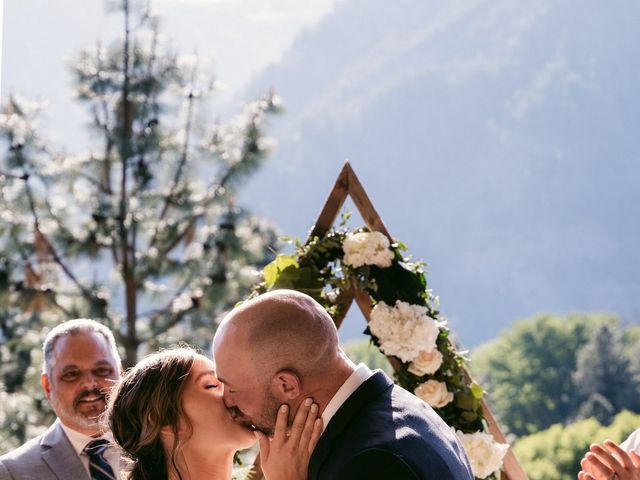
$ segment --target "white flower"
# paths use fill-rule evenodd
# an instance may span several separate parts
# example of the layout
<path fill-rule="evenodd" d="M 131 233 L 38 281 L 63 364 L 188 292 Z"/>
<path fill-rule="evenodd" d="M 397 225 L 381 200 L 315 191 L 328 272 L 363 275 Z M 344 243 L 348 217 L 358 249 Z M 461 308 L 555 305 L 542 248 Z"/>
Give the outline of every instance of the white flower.
<path fill-rule="evenodd" d="M 12 223 L 16 221 L 16 217 L 15 213 L 7 209 L 4 209 L 0 211 L 0 220 L 2 220 L 7 223 Z"/>
<path fill-rule="evenodd" d="M 504 457 L 510 445 L 495 442 L 490 434 L 482 432 L 476 432 L 469 435 L 457 430 L 455 432 L 463 447 L 469 460 L 474 477 L 484 479 L 501 468 Z"/>
<path fill-rule="evenodd" d="M 339 295 L 339 291 L 335 289 L 331 289 L 333 290 L 326 291 L 326 297 L 328 301 L 332 304 L 334 304 L 338 301 Z"/>
<path fill-rule="evenodd" d="M 198 64 L 200 59 L 197 55 L 193 54 L 180 54 L 177 59 L 178 66 L 182 70 L 191 70 L 195 68 Z"/>
<path fill-rule="evenodd" d="M 432 351 L 422 351 L 412 362 L 408 369 L 409 372 L 417 376 L 421 376 L 435 373 L 440 367 L 443 361 L 443 357 L 440 351 L 434 348 Z"/>
<path fill-rule="evenodd" d="M 198 260 L 202 258 L 204 252 L 204 248 L 202 243 L 198 242 L 192 242 L 185 248 L 184 252 L 184 256 L 186 260 Z"/>
<path fill-rule="evenodd" d="M 379 340 L 381 349 L 385 354 L 395 356 L 404 362 L 411 362 L 424 351 L 430 352 L 434 350 L 439 332 L 439 325 L 427 315 L 428 311 L 426 307 L 397 301 L 393 308 L 381 301 L 372 310 L 370 317 L 369 327 L 371 331 Z"/>
<path fill-rule="evenodd" d="M 150 293 L 159 293 L 166 292 L 168 288 L 166 287 L 168 286 L 158 283 L 156 283 L 150 280 L 145 280 L 143 285 L 145 290 Z"/>
<path fill-rule="evenodd" d="M 390 243 L 388 238 L 383 234 L 379 232 L 348 233 L 343 243 L 343 250 L 345 253 L 343 260 L 344 264 L 349 265 L 355 268 L 365 265 L 374 265 L 385 268 L 390 266 L 394 257 L 394 253 L 390 248 Z"/>
<path fill-rule="evenodd" d="M 187 310 L 192 307 L 193 303 L 190 293 L 183 293 L 175 298 L 172 303 L 171 307 L 172 313 L 177 314 Z"/>
<path fill-rule="evenodd" d="M 265 137 L 263 138 L 259 138 L 258 141 L 258 146 L 259 150 L 264 151 L 271 151 L 275 149 L 278 145 L 278 143 L 276 139 L 269 137 Z"/>
<path fill-rule="evenodd" d="M 439 408 L 443 407 L 452 401 L 454 397 L 452 392 L 448 392 L 446 383 L 435 380 L 428 380 L 417 387 L 414 392 L 416 396 L 427 403 L 434 408 Z"/>
<path fill-rule="evenodd" d="M 60 306 L 62 308 L 67 310 L 71 310 L 74 306 L 74 304 L 73 300 L 70 296 L 61 294 L 57 294 L 55 298 L 56 298 L 56 304 Z"/>
<path fill-rule="evenodd" d="M 48 196 L 48 200 L 51 206 L 52 212 L 57 215 L 64 212 L 68 208 L 68 204 L 67 197 L 64 193 L 60 192 L 50 192 Z"/>
<path fill-rule="evenodd" d="M 85 204 L 89 202 L 93 196 L 94 193 L 90 183 L 86 178 L 78 178 L 73 185 L 73 194 L 74 200 L 82 204 Z"/>
<path fill-rule="evenodd" d="M 5 202 L 10 203 L 16 201 L 19 196 L 23 194 L 24 190 L 25 190 L 23 182 L 17 182 L 17 181 L 10 184 L 3 186 L 0 191 Z"/>

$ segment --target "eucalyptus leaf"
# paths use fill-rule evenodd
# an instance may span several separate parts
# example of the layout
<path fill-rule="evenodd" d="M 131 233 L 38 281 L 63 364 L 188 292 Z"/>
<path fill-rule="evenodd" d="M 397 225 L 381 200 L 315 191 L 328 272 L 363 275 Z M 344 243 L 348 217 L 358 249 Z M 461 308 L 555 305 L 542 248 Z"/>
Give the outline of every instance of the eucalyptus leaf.
<path fill-rule="evenodd" d="M 463 420 L 469 423 L 475 422 L 479 418 L 477 413 L 469 411 L 464 411 L 466 412 L 462 412 L 461 416 Z"/>
<path fill-rule="evenodd" d="M 474 397 L 475 398 L 479 400 L 483 398 L 484 392 L 482 388 L 476 381 L 472 382 L 470 388 L 472 393 Z"/>
<path fill-rule="evenodd" d="M 278 270 L 282 271 L 286 269 L 287 267 L 292 266 L 298 267 L 298 263 L 293 255 L 278 255 L 275 260 L 275 263 Z"/>
<path fill-rule="evenodd" d="M 455 402 L 456 406 L 457 406 L 465 410 L 473 410 L 473 396 L 471 396 L 464 394 L 459 394 L 456 398 Z"/>
<path fill-rule="evenodd" d="M 278 275 L 278 270 L 275 259 L 274 261 L 265 266 L 263 270 L 264 281 L 269 289 L 274 286 L 276 282 Z"/>

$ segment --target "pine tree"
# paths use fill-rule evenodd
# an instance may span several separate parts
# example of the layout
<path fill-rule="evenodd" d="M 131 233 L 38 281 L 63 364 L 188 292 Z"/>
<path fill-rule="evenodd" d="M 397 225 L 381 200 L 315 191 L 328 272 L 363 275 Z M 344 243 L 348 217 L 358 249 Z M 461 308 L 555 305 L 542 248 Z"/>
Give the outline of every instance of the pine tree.
<path fill-rule="evenodd" d="M 578 351 L 576 370 L 573 375 L 573 380 L 580 395 L 581 401 L 577 411 L 577 419 L 586 418 L 594 416 L 602 423 L 609 423 L 618 411 L 628 408 L 632 408 L 635 402 L 636 385 L 629 368 L 629 361 L 624 352 L 624 348 L 619 331 L 607 325 L 602 325 L 593 331 L 589 341 Z"/>
<path fill-rule="evenodd" d="M 629 370 L 632 381 L 632 387 L 630 404 L 628 408 L 633 411 L 640 412 L 640 343 L 636 343 L 628 349 L 630 359 L 629 364 Z"/>
<path fill-rule="evenodd" d="M 125 367 L 135 364 L 140 353 L 182 340 L 206 348 L 215 330 L 215 318 L 242 298 L 255 281 L 255 272 L 272 259 L 277 235 L 271 225 L 234 204 L 234 195 L 241 181 L 256 170 L 268 152 L 269 143 L 261 131 L 267 117 L 278 110 L 278 99 L 271 93 L 246 105 L 243 112 L 226 123 L 212 123 L 203 116 L 214 83 L 195 59 L 178 57 L 162 44 L 157 21 L 147 9 L 133 7 L 125 0 L 116 7 L 123 17 L 123 38 L 110 48 L 98 47 L 82 51 L 74 69 L 76 97 L 88 107 L 96 145 L 89 152 L 70 155 L 48 144 L 39 127 L 39 106 L 13 95 L 0 116 L 0 140 L 6 150 L 0 170 L 0 393 L 0 428 L 20 442 L 29 436 L 28 426 L 45 422 L 48 410 L 32 403 L 41 399 L 37 385 L 39 348 L 47 328 L 69 318 L 88 317 L 100 320 L 111 328 L 123 350 Z"/>

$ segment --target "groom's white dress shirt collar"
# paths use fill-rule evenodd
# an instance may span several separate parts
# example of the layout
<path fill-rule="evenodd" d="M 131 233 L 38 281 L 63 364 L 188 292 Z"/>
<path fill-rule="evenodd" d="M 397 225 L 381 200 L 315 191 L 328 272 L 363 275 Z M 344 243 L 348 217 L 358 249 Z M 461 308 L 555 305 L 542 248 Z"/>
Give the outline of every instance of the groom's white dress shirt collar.
<path fill-rule="evenodd" d="M 640 453 L 640 429 L 633 432 L 624 442 L 620 444 L 620 448 L 628 452 L 633 450 L 637 453 Z"/>
<path fill-rule="evenodd" d="M 92 441 L 98 438 L 103 438 L 114 444 L 114 445 L 107 448 L 103 455 L 105 459 L 111 466 L 116 475 L 117 476 L 120 471 L 120 451 L 115 445 L 113 434 L 109 431 L 99 437 L 95 438 L 74 430 L 66 426 L 58 419 L 56 419 L 64 431 L 74 450 L 78 455 L 88 474 L 89 472 L 89 456 L 84 452 L 84 448 Z"/>
<path fill-rule="evenodd" d="M 327 405 L 322 414 L 323 430 L 324 431 L 332 418 L 338 410 L 345 402 L 357 389 L 361 385 L 374 373 L 363 363 L 360 363 L 335 394 Z"/>

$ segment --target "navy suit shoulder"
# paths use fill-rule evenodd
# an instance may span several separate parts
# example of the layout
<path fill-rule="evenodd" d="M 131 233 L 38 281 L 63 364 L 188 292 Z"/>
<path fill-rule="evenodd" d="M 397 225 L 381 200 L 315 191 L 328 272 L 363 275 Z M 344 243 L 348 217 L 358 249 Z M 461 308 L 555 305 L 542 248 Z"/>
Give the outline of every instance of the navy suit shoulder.
<path fill-rule="evenodd" d="M 473 479 L 466 455 L 453 432 L 435 412 L 432 408 L 402 388 L 397 386 L 381 371 L 377 371 L 356 390 L 338 410 L 327 426 L 311 458 L 309 469 L 309 480 L 347 479 L 383 479 L 388 478 L 414 480 L 454 480 Z M 382 468 L 383 462 L 389 462 L 389 467 Z"/>

